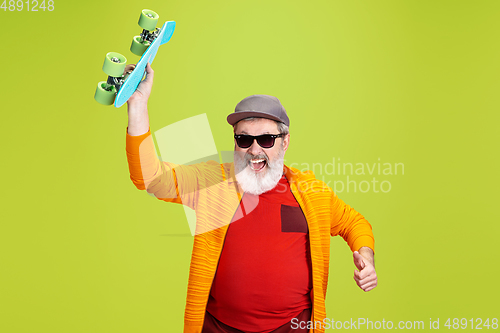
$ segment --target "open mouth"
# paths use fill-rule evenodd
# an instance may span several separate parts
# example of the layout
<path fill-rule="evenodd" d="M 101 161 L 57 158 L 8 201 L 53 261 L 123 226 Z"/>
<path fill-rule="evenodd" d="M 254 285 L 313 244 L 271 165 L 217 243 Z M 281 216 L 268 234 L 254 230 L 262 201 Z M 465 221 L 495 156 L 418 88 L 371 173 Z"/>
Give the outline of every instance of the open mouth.
<path fill-rule="evenodd" d="M 253 159 L 249 161 L 249 165 L 252 170 L 255 171 L 260 171 L 265 167 L 266 163 L 267 163 L 265 159 Z"/>

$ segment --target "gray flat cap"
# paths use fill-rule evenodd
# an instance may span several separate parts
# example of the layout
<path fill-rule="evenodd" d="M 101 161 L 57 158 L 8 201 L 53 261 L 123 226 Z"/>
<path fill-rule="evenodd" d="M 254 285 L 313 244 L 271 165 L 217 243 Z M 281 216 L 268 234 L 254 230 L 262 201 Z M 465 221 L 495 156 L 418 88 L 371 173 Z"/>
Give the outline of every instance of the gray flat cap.
<path fill-rule="evenodd" d="M 235 108 L 235 112 L 227 116 L 227 120 L 229 124 L 233 125 L 244 118 L 253 117 L 265 118 L 275 120 L 283 123 L 289 127 L 289 119 L 285 109 L 277 97 L 266 95 L 253 95 L 248 97 L 247 97 L 238 103 Z"/>

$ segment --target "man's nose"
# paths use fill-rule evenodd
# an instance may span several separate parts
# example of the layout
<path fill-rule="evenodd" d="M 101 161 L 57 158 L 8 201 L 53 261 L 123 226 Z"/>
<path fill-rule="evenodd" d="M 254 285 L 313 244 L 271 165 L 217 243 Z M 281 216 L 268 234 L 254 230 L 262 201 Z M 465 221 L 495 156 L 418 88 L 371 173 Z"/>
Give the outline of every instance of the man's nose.
<path fill-rule="evenodd" d="M 258 143 L 257 142 L 255 138 L 252 144 L 248 149 L 248 153 L 252 154 L 253 155 L 258 155 L 262 153 L 262 149 Z"/>

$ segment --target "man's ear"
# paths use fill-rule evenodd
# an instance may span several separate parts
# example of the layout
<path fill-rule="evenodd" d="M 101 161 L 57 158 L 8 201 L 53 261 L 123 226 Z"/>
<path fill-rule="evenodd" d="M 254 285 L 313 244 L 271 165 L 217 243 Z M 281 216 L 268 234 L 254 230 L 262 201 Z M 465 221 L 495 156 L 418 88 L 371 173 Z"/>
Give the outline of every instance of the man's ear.
<path fill-rule="evenodd" d="M 285 152 L 288 148 L 290 139 L 290 134 L 287 134 L 283 139 L 283 148 Z"/>

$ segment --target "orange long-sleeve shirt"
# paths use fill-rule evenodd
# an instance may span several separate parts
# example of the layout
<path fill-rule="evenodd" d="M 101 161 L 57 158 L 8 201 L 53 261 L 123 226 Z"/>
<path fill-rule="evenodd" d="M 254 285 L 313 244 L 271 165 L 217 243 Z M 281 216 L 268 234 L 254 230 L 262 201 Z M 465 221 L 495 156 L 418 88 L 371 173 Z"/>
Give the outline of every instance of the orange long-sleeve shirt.
<path fill-rule="evenodd" d="M 153 194 L 160 200 L 184 204 L 196 211 L 196 229 L 192 254 L 184 320 L 184 333 L 198 333 L 202 331 L 207 302 L 228 227 L 239 204 L 242 194 L 234 176 L 234 165 L 230 163 L 220 164 L 214 161 L 185 166 L 160 161 L 157 157 L 150 131 L 142 135 L 133 137 L 126 133 L 126 150 L 131 180 L 137 188 Z M 308 223 L 313 285 L 311 296 L 313 306 L 311 320 L 323 322 L 326 317 L 325 302 L 329 268 L 330 248 L 330 236 L 341 235 L 353 252 L 364 246 L 374 249 L 374 239 L 371 226 L 362 215 L 346 204 L 323 182 L 315 178 L 312 172 L 304 172 L 284 166 L 284 173 L 290 185 L 291 190 L 303 212 Z M 323 327 L 317 327 L 309 332 L 324 332 Z"/>

